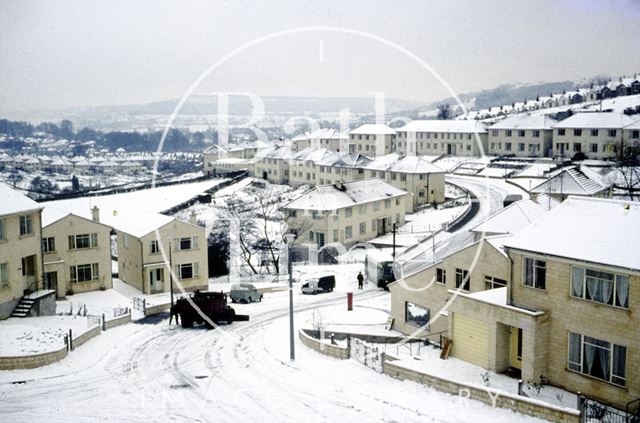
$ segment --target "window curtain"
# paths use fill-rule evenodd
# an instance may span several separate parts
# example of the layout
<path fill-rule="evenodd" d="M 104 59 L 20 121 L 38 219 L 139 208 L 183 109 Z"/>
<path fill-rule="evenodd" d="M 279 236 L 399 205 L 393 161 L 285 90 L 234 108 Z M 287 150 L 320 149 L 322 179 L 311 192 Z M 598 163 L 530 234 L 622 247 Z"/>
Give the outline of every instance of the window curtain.
<path fill-rule="evenodd" d="M 572 291 L 571 295 L 579 298 L 583 298 L 584 278 L 584 269 L 579 267 L 572 267 Z"/>
<path fill-rule="evenodd" d="M 623 307 L 628 307 L 628 300 L 629 278 L 626 276 L 617 275 L 616 280 L 616 292 L 618 304 L 616 305 Z"/>
<path fill-rule="evenodd" d="M 588 294 L 590 299 L 594 301 L 602 302 L 602 285 L 598 279 L 588 276 L 587 275 L 586 282 Z"/>
<path fill-rule="evenodd" d="M 598 348 L 598 356 L 600 365 L 603 371 L 603 375 L 605 380 L 610 380 L 610 350 L 603 348 Z"/>
<path fill-rule="evenodd" d="M 533 259 L 525 259 L 525 284 L 528 285 L 532 285 L 533 283 Z"/>
<path fill-rule="evenodd" d="M 599 280 L 600 284 L 602 284 L 602 290 L 603 302 L 606 304 L 611 304 L 613 303 L 612 299 L 613 289 L 614 287 L 613 280 Z"/>
<path fill-rule="evenodd" d="M 569 367 L 574 370 L 580 370 L 579 366 L 580 364 L 581 341 L 581 337 L 579 334 L 571 333 L 569 335 Z"/>
<path fill-rule="evenodd" d="M 584 344 L 584 361 L 583 365 L 585 366 L 585 374 L 591 374 L 596 355 L 596 348 L 592 345 Z"/>
<path fill-rule="evenodd" d="M 626 359 L 626 347 L 614 345 L 613 352 L 613 360 L 612 377 L 612 381 L 619 384 L 623 384 L 623 380 L 619 380 L 625 378 Z"/>

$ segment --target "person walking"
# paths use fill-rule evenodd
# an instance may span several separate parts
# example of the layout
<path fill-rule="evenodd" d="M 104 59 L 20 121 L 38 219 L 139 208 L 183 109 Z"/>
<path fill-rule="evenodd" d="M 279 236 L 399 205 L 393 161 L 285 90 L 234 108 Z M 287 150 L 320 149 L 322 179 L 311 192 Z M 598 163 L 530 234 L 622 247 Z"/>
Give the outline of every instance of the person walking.
<path fill-rule="evenodd" d="M 357 277 L 358 285 L 358 289 L 362 290 L 363 288 L 363 284 L 364 278 L 360 271 Z"/>

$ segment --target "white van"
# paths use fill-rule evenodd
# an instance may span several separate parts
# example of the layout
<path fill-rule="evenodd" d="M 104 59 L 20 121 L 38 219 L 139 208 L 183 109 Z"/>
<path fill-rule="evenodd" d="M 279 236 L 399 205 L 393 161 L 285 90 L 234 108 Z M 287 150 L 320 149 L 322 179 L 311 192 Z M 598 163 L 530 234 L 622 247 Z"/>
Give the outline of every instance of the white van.
<path fill-rule="evenodd" d="M 239 302 L 240 303 L 249 303 L 262 300 L 263 294 L 261 294 L 253 284 L 249 283 L 240 283 L 238 284 L 232 284 L 230 291 L 230 298 L 233 303 Z"/>

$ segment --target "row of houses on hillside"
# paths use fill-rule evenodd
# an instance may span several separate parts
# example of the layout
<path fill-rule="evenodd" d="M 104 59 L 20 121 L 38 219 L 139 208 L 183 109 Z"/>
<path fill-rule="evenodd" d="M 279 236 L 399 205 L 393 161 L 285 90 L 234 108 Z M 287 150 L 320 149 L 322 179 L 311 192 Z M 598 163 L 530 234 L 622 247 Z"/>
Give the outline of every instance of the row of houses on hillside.
<path fill-rule="evenodd" d="M 637 312 L 640 306 L 640 203 L 585 197 L 570 197 L 562 203 L 543 195 L 517 202 L 498 212 L 472 230 L 467 243 L 453 250 L 436 246 L 435 252 L 419 269 L 413 268 L 391 285 L 393 328 L 406 334 L 428 338 L 442 334 L 448 339 L 451 355 L 495 372 L 511 371 L 528 383 L 549 384 L 592 397 L 622 408 L 629 402 L 640 397 L 640 339 L 637 332 L 640 322 Z"/>
<path fill-rule="evenodd" d="M 172 269 L 175 286 L 190 289 L 207 286 L 208 276 L 207 244 L 205 230 L 195 224 L 180 221 L 172 217 L 151 213 L 108 211 L 102 215 L 98 206 L 91 207 L 89 198 L 86 205 L 70 207 L 69 203 L 61 202 L 38 203 L 0 183 L 0 316 L 0 320 L 9 317 L 22 299 L 34 291 L 51 290 L 59 298 L 75 293 L 112 288 L 112 250 L 117 249 L 119 278 L 146 294 L 169 291 Z M 117 240 L 113 247 L 112 234 Z"/>
<path fill-rule="evenodd" d="M 278 184 L 288 184 L 294 187 L 302 185 L 318 186 L 376 178 L 410 194 L 406 204 L 406 211 L 411 212 L 421 206 L 428 204 L 440 204 L 445 200 L 444 189 L 445 171 L 434 164 L 424 157 L 410 156 L 394 153 L 372 158 L 361 154 L 343 154 L 324 149 L 309 148 L 297 153 L 289 147 L 278 147 L 257 158 L 253 165 L 254 175 Z"/>

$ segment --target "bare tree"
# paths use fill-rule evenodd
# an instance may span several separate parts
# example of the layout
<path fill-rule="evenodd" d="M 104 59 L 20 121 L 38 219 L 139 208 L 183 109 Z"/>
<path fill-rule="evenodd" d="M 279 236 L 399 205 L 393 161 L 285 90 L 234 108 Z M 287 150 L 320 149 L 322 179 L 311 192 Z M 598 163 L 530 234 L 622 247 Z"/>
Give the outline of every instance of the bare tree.
<path fill-rule="evenodd" d="M 633 201 L 635 197 L 640 198 L 640 144 L 636 143 L 635 145 L 627 147 L 616 161 L 613 173 L 614 175 L 614 187 L 623 191 Z"/>
<path fill-rule="evenodd" d="M 446 104 L 441 104 L 437 106 L 438 113 L 437 114 L 437 118 L 441 120 L 444 120 L 449 119 L 453 117 L 453 113 L 449 104 L 445 103 Z"/>

